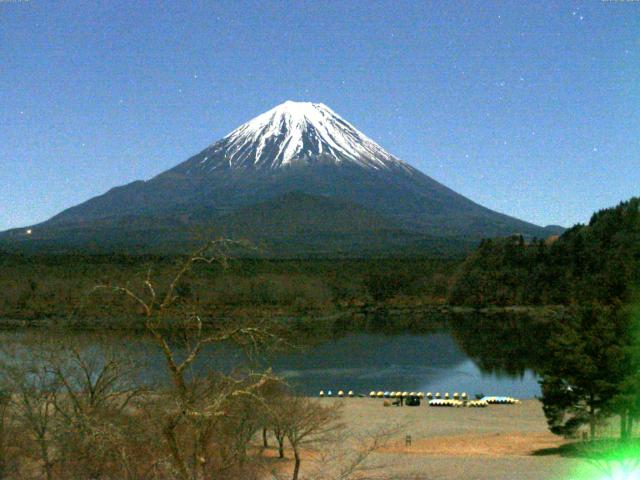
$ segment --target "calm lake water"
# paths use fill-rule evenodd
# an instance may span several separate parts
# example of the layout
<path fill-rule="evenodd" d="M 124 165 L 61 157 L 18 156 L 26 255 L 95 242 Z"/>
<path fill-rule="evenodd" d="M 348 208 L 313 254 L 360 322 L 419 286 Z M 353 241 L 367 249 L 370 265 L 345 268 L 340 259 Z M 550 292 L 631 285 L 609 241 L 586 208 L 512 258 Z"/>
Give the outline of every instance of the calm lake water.
<path fill-rule="evenodd" d="M 515 340 L 486 331 L 476 332 L 465 327 L 464 335 L 446 328 L 427 333 L 398 333 L 392 334 L 352 332 L 316 342 L 312 345 L 292 352 L 274 354 L 259 361 L 264 365 L 271 365 L 276 373 L 282 375 L 297 391 L 309 395 L 317 395 L 320 390 L 352 390 L 357 394 L 367 394 L 372 390 L 440 392 L 466 392 L 473 398 L 474 394 L 506 395 L 522 398 L 532 398 L 540 393 L 536 375 L 532 369 L 522 365 L 502 368 L 502 357 L 519 357 L 518 353 L 509 349 L 500 349 L 500 342 L 518 343 L 517 338 L 528 336 L 526 332 L 515 331 Z M 162 356 L 157 346 L 147 337 L 108 337 L 108 348 L 116 350 L 120 356 L 137 359 L 142 365 L 140 374 L 144 382 L 162 381 L 164 365 Z M 232 370 L 245 362 L 244 355 L 234 347 L 224 346 L 208 346 L 201 354 L 192 371 L 196 375 L 203 375 L 210 369 Z M 82 348 L 97 351 L 105 346 L 104 339 L 90 334 L 77 333 L 58 338 L 59 342 L 82 342 Z M 44 335 L 50 339 L 52 334 L 16 332 L 0 332 L 0 341 L 4 344 L 22 345 L 29 350 L 29 337 Z"/>
<path fill-rule="evenodd" d="M 283 355 L 275 358 L 272 364 L 275 370 L 306 394 L 316 394 L 321 390 L 342 390 L 368 394 L 371 390 L 441 392 L 466 392 L 471 396 L 480 393 L 488 395 L 507 395 L 523 398 L 531 398 L 540 393 L 537 378 L 532 370 L 527 369 L 520 373 L 510 374 L 504 372 L 484 371 L 460 349 L 450 332 L 424 334 L 402 334 L 388 335 L 364 333 L 353 333 L 311 348 L 303 353 Z"/>

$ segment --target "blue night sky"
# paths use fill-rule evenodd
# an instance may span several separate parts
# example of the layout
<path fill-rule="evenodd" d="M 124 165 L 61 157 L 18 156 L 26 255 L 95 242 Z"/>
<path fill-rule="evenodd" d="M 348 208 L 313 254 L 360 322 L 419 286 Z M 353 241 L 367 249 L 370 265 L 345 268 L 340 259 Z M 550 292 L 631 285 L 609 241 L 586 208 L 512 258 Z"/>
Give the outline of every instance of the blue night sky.
<path fill-rule="evenodd" d="M 587 222 L 591 213 L 640 193 L 640 1 L 620 1 L 391 1 L 205 1 L 201 2 L 0 0 L 0 230 L 36 223 L 118 185 L 153 176 L 195 154 L 243 122 L 286 100 L 323 102 L 393 154 L 480 204 L 538 224 Z"/>

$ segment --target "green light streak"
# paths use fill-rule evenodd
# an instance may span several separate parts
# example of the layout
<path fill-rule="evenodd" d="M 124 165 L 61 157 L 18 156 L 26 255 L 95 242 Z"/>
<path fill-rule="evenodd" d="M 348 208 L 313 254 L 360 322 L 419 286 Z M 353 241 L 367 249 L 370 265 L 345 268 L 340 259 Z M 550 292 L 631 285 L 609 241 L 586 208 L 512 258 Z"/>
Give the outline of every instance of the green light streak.
<path fill-rule="evenodd" d="M 573 473 L 568 476 L 565 480 L 640 480 L 640 446 L 637 441 L 623 443 L 618 441 L 596 441 L 576 444 L 573 454 L 577 459 L 583 460 Z"/>

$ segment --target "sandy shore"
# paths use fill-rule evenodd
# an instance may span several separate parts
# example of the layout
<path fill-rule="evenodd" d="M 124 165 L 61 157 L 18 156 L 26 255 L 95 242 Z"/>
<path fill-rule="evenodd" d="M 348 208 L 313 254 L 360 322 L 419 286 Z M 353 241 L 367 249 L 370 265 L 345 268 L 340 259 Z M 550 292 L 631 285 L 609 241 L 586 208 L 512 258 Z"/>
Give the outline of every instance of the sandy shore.
<path fill-rule="evenodd" d="M 485 408 L 436 408 L 423 405 L 419 407 L 383 407 L 383 400 L 362 398 L 340 400 L 344 403 L 344 421 L 354 436 L 394 426 L 398 428 L 384 447 L 370 457 L 370 463 L 385 466 L 382 471 L 371 472 L 362 478 L 433 479 L 542 480 L 568 479 L 577 467 L 585 467 L 582 461 L 563 457 L 554 451 L 564 440 L 548 432 L 546 423 L 539 401 L 528 400 L 516 405 L 496 405 Z M 411 435 L 411 446 L 406 445 L 406 435 Z M 333 403 L 336 399 L 322 399 L 323 403 Z"/>

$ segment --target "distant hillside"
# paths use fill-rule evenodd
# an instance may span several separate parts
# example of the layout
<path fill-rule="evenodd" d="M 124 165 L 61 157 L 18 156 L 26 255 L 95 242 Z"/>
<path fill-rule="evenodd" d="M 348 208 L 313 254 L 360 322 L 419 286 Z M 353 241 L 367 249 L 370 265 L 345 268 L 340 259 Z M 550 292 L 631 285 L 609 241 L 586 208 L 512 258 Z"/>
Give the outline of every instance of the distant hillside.
<path fill-rule="evenodd" d="M 117 252 L 171 254 L 188 252 L 198 247 L 205 239 L 220 236 L 249 240 L 258 248 L 251 255 L 271 257 L 357 257 L 373 255 L 398 256 L 424 255 L 444 257 L 462 256 L 476 245 L 477 241 L 462 237 L 436 237 L 409 231 L 376 212 L 346 200 L 294 192 L 290 192 L 275 198 L 246 207 L 225 215 L 217 215 L 205 207 L 164 217 L 137 215 L 41 226 L 28 235 L 22 230 L 13 232 L 12 242 L 5 241 L 4 246 L 8 251 L 15 251 L 60 253 L 78 251 L 97 253 Z"/>
<path fill-rule="evenodd" d="M 614 207 L 602 210 L 593 215 L 588 225 L 576 225 L 554 240 L 527 242 L 521 237 L 483 241 L 479 248 L 467 258 L 459 270 L 449 298 L 452 304 L 479 305 L 525 305 L 582 303 L 595 301 L 604 304 L 615 304 L 628 301 L 636 288 L 640 286 L 640 198 L 633 198 Z"/>

